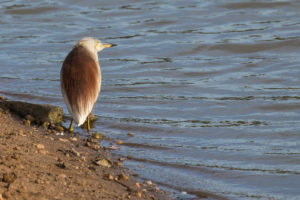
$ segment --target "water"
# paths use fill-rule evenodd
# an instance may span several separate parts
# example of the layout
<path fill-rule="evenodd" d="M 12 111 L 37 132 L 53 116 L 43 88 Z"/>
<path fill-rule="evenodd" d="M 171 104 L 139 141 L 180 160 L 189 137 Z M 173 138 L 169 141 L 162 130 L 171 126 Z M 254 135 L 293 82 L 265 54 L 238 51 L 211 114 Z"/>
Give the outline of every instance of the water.
<path fill-rule="evenodd" d="M 134 158 L 125 164 L 145 179 L 150 179 L 166 189 L 179 192 L 186 191 L 188 195 L 180 194 L 176 198 L 186 199 L 195 196 L 199 198 L 206 196 L 211 199 L 300 199 L 300 82 L 299 78 L 300 48 L 300 3 L 296 1 L 231 1 L 223 0 L 201 1 L 181 1 L 167 0 L 163 1 L 129 0 L 94 1 L 48 0 L 39 1 L 7 0 L 0 3 L 0 95 L 5 96 L 12 100 L 21 100 L 37 103 L 47 103 L 62 106 L 67 113 L 60 91 L 59 82 L 59 72 L 63 60 L 77 40 L 85 36 L 93 36 L 118 45 L 114 48 L 106 49 L 99 54 L 103 77 L 102 92 L 93 112 L 99 119 L 94 130 L 99 131 L 115 140 L 122 140 L 126 143 L 116 153 L 124 156 L 130 155 Z M 128 137 L 127 132 L 131 132 L 136 136 Z"/>

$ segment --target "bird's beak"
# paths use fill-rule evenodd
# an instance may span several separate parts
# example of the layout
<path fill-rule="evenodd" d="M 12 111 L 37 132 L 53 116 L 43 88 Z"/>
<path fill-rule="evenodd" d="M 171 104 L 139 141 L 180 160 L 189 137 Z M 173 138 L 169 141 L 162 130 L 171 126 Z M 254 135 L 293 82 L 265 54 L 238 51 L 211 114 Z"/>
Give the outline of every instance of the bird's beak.
<path fill-rule="evenodd" d="M 106 48 L 117 46 L 116 44 L 105 44 L 103 45 L 105 49 Z"/>

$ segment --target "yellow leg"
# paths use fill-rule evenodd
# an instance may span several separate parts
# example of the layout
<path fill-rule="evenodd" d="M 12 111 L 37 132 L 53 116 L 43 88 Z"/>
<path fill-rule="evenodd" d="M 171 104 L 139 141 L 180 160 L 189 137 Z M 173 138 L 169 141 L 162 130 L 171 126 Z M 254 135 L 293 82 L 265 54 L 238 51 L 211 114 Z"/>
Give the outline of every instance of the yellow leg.
<path fill-rule="evenodd" d="M 70 133 L 73 133 L 74 129 L 73 131 L 73 119 L 72 119 L 68 130 L 69 130 Z"/>
<path fill-rule="evenodd" d="M 89 115 L 87 118 L 87 129 L 89 136 L 90 134 L 90 126 Z"/>

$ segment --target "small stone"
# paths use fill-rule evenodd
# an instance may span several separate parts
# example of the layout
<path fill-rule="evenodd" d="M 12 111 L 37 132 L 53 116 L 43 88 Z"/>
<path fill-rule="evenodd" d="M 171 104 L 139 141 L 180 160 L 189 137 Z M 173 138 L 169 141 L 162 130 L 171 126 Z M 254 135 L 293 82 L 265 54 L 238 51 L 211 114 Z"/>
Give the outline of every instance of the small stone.
<path fill-rule="evenodd" d="M 85 162 L 86 161 L 86 157 L 85 156 L 81 156 L 81 159 Z"/>
<path fill-rule="evenodd" d="M 45 155 L 49 152 L 43 149 L 40 149 L 38 152 L 41 154 Z"/>
<path fill-rule="evenodd" d="M 63 132 L 64 130 L 65 129 L 61 126 L 57 126 L 56 125 L 55 130 L 59 132 Z"/>
<path fill-rule="evenodd" d="M 40 150 L 45 148 L 43 144 L 38 144 L 36 145 L 37 149 L 41 149 Z"/>
<path fill-rule="evenodd" d="M 129 132 L 126 134 L 131 137 L 135 137 L 133 136 L 135 135 Z"/>
<path fill-rule="evenodd" d="M 64 132 L 56 132 L 55 135 L 58 135 L 63 136 L 64 134 Z"/>
<path fill-rule="evenodd" d="M 149 180 L 145 182 L 146 184 L 150 186 L 151 184 L 152 186 L 152 181 Z"/>
<path fill-rule="evenodd" d="M 15 181 L 16 177 L 15 173 L 5 173 L 4 175 L 3 173 L 3 177 L 2 181 L 8 183 L 13 183 Z"/>
<path fill-rule="evenodd" d="M 14 150 L 18 151 L 22 149 L 21 148 L 17 146 L 18 147 L 14 147 Z"/>
<path fill-rule="evenodd" d="M 19 131 L 18 135 L 23 136 L 24 136 L 24 134 L 23 130 L 19 130 Z"/>
<path fill-rule="evenodd" d="M 122 157 L 118 159 L 120 160 L 119 161 L 123 162 L 123 161 L 126 159 Z"/>
<path fill-rule="evenodd" d="M 20 164 L 16 166 L 20 169 L 25 169 L 25 167 L 21 164 Z"/>
<path fill-rule="evenodd" d="M 116 146 L 112 145 L 108 148 L 111 150 L 115 150 L 118 149 Z"/>
<path fill-rule="evenodd" d="M 136 195 L 139 199 L 140 198 L 142 197 L 142 193 L 138 191 L 137 190 Z"/>
<path fill-rule="evenodd" d="M 70 152 L 75 155 L 78 156 L 80 156 L 80 153 L 73 148 L 72 148 Z"/>
<path fill-rule="evenodd" d="M 35 183 L 40 184 L 42 183 L 41 179 L 37 179 L 36 178 Z"/>
<path fill-rule="evenodd" d="M 31 121 L 30 120 L 26 120 L 24 123 L 24 125 L 30 127 L 31 123 Z"/>
<path fill-rule="evenodd" d="M 62 142 L 69 142 L 68 139 L 61 138 L 57 139 Z"/>
<path fill-rule="evenodd" d="M 115 162 L 115 165 L 118 166 L 122 166 L 122 162 Z"/>
<path fill-rule="evenodd" d="M 135 186 L 138 188 L 140 188 L 141 187 L 139 182 L 136 182 Z"/>
<path fill-rule="evenodd" d="M 60 179 L 65 179 L 67 176 L 64 174 L 60 174 L 60 176 L 59 174 L 57 178 Z"/>
<path fill-rule="evenodd" d="M 110 180 L 114 180 L 114 177 L 110 174 L 104 174 L 104 178 Z"/>
<path fill-rule="evenodd" d="M 93 149 L 98 150 L 100 149 L 100 146 L 97 144 L 96 144 L 89 146 Z"/>
<path fill-rule="evenodd" d="M 108 168 L 112 167 L 112 165 L 111 161 L 110 161 L 106 159 L 100 159 L 102 160 L 98 160 L 94 161 L 95 164 L 99 166 L 108 167 Z"/>
<path fill-rule="evenodd" d="M 116 142 L 118 145 L 121 145 L 125 143 L 121 140 L 120 140 Z"/>
<path fill-rule="evenodd" d="M 70 140 L 75 142 L 75 141 L 79 140 L 75 137 L 71 137 Z"/>
<path fill-rule="evenodd" d="M 57 163 L 56 166 L 62 169 L 65 169 L 66 167 L 64 163 Z"/>
<path fill-rule="evenodd" d="M 18 154 L 14 153 L 11 157 L 13 159 L 18 160 L 20 157 Z"/>
<path fill-rule="evenodd" d="M 132 159 L 132 156 L 128 155 L 127 158 L 128 159 Z"/>
<path fill-rule="evenodd" d="M 93 138 L 87 138 L 86 141 L 91 143 L 95 143 L 98 144 L 99 142 L 97 139 Z"/>
<path fill-rule="evenodd" d="M 97 132 L 95 133 L 93 133 L 92 136 L 93 138 L 98 139 L 103 139 L 104 137 L 105 136 L 101 133 Z"/>
<path fill-rule="evenodd" d="M 122 180 L 128 180 L 129 178 L 129 176 L 128 176 L 123 173 L 122 172 L 119 176 L 119 179 Z"/>
<path fill-rule="evenodd" d="M 188 193 L 185 191 L 181 191 L 181 194 L 186 195 Z"/>

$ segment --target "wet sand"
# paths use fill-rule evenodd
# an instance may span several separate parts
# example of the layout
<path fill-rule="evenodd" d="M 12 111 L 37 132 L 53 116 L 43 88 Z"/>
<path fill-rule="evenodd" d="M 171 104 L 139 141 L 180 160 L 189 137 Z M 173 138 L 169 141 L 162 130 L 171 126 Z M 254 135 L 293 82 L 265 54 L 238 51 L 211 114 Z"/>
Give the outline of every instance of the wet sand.
<path fill-rule="evenodd" d="M 92 141 L 86 141 L 86 139 L 76 136 L 72 137 L 69 133 L 63 136 L 55 134 L 55 131 L 46 130 L 40 127 L 33 125 L 26 124 L 25 120 L 9 112 L 9 111 L 3 104 L 0 109 L 0 199 L 97 199 L 170 199 L 165 192 L 160 190 L 157 186 L 149 181 L 143 183 L 133 176 L 128 169 L 122 167 L 122 158 L 115 158 L 109 149 L 105 149 Z"/>

